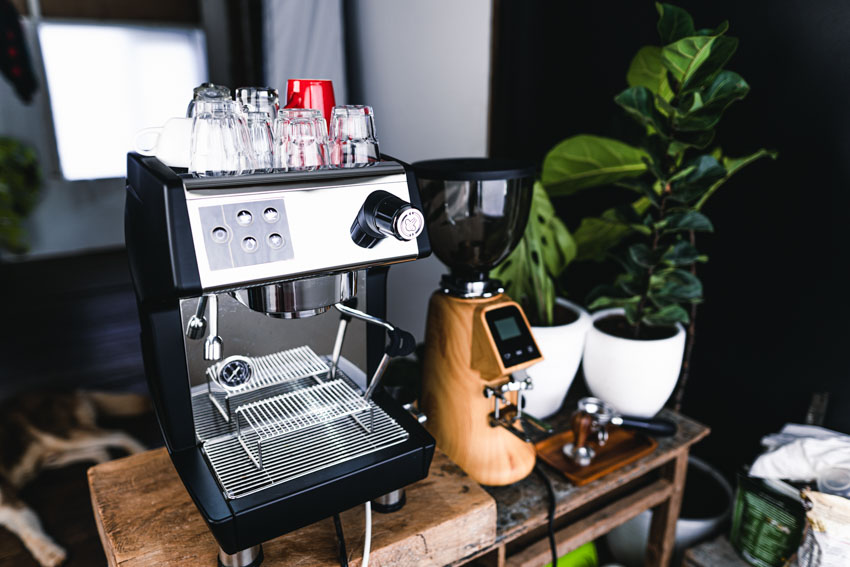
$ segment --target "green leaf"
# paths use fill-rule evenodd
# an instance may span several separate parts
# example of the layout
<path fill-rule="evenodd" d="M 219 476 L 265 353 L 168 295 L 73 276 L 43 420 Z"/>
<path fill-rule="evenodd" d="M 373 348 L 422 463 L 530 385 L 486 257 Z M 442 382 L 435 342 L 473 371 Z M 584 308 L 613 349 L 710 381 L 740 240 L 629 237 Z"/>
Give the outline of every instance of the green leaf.
<path fill-rule="evenodd" d="M 726 175 L 726 171 L 712 155 L 701 155 L 694 161 L 692 166 L 686 169 L 687 174 L 671 181 L 671 198 L 682 203 L 689 203 L 698 199 L 708 191 L 711 186 Z"/>
<path fill-rule="evenodd" d="M 578 228 L 573 235 L 578 249 L 577 260 L 601 262 L 607 258 L 610 250 L 617 246 L 625 237 L 639 230 L 636 226 L 622 222 L 616 210 L 612 208 L 605 211 L 598 217 L 587 217 L 582 220 Z M 632 206 L 638 214 L 644 214 L 650 205 L 649 200 L 644 197 L 632 203 Z"/>
<path fill-rule="evenodd" d="M 746 166 L 764 157 L 769 157 L 775 160 L 778 156 L 778 152 L 764 149 L 761 149 L 749 155 L 737 158 L 723 157 L 722 161 L 727 173 L 724 178 L 716 182 L 700 199 L 693 207 L 699 211 L 705 203 L 717 190 L 721 186 L 733 175 Z"/>
<path fill-rule="evenodd" d="M 706 232 L 713 232 L 714 229 L 712 224 L 706 216 L 696 211 L 689 211 L 685 212 L 672 214 L 665 219 L 659 222 L 658 228 L 668 232 L 685 231 L 690 230 Z"/>
<path fill-rule="evenodd" d="M 694 35 L 715 36 L 724 34 L 728 31 L 729 27 L 729 21 L 724 21 L 715 28 L 703 28 L 695 31 Z"/>
<path fill-rule="evenodd" d="M 677 304 L 670 304 L 658 310 L 658 311 L 646 313 L 642 319 L 642 322 L 650 326 L 672 326 L 677 323 L 688 324 L 690 320 L 688 313 L 684 308 Z"/>
<path fill-rule="evenodd" d="M 722 36 L 698 36 L 686 37 L 662 48 L 662 59 L 665 65 L 680 86 L 680 91 L 683 93 L 700 87 L 704 81 L 719 71 L 728 61 L 737 48 L 738 40 L 734 38 Z"/>
<path fill-rule="evenodd" d="M 635 307 L 640 300 L 639 295 L 625 298 L 606 296 L 599 296 L 589 304 L 588 310 L 593 311 L 604 308 L 619 307 L 628 308 L 630 305 Z"/>
<path fill-rule="evenodd" d="M 659 18 L 657 27 L 659 35 L 663 44 L 669 44 L 685 37 L 695 35 L 695 29 L 693 20 L 689 13 L 683 9 L 673 5 L 664 3 L 656 3 L 656 8 L 659 14 Z"/>
<path fill-rule="evenodd" d="M 650 127 L 664 137 L 669 137 L 669 131 L 667 123 L 664 117 L 655 106 L 654 97 L 653 93 L 647 88 L 642 86 L 630 87 L 619 94 L 614 98 L 615 102 L 629 113 L 632 117 L 645 126 Z"/>
<path fill-rule="evenodd" d="M 641 267 L 648 268 L 655 265 L 657 261 L 657 257 L 656 256 L 648 245 L 644 243 L 636 243 L 628 247 L 628 252 L 630 259 Z"/>
<path fill-rule="evenodd" d="M 697 301 L 702 298 L 703 290 L 700 280 L 691 272 L 680 269 L 672 269 L 654 274 L 650 280 L 650 284 L 651 294 L 654 299 L 662 299 L 666 303 L 688 301 Z"/>
<path fill-rule="evenodd" d="M 713 141 L 715 134 L 714 129 L 710 130 L 704 131 L 680 132 L 676 132 L 674 136 L 674 141 L 671 145 L 671 151 L 676 144 L 681 146 L 680 150 L 683 150 L 689 147 L 693 147 L 699 149 L 704 149 Z"/>
<path fill-rule="evenodd" d="M 684 113 L 674 113 L 673 124 L 674 129 L 684 131 L 708 130 L 716 126 L 725 110 L 735 101 L 744 98 L 749 91 L 749 86 L 743 78 L 735 72 L 724 70 L 717 74 L 710 86 L 703 93 L 695 93 L 690 102 L 689 109 Z"/>
<path fill-rule="evenodd" d="M 672 100 L 673 92 L 667 79 L 667 71 L 662 61 L 661 54 L 661 48 L 656 46 L 644 46 L 637 53 L 632 60 L 626 76 L 627 82 L 630 87 L 641 86 L 648 88 L 651 92 L 661 97 L 662 101 Z"/>
<path fill-rule="evenodd" d="M 564 224 L 557 216 L 554 208 L 543 186 L 538 181 L 534 186 L 529 219 L 522 239 L 509 257 L 491 271 L 492 276 L 503 281 L 509 296 L 530 310 L 529 315 L 540 323 L 548 325 L 552 323 L 555 294 L 555 285 L 553 280 L 558 278 L 577 254 L 575 242 Z"/>
<path fill-rule="evenodd" d="M 546 156 L 543 163 L 542 182 L 551 196 L 567 195 L 585 188 L 614 183 L 621 179 L 639 176 L 646 171 L 646 165 L 643 160 L 647 155 L 643 150 L 613 139 L 588 135 L 579 135 L 568 138 L 556 145 Z"/>
<path fill-rule="evenodd" d="M 669 247 L 662 257 L 662 260 L 674 267 L 687 266 L 693 264 L 701 258 L 696 248 L 688 242 L 684 241 L 679 241 Z"/>

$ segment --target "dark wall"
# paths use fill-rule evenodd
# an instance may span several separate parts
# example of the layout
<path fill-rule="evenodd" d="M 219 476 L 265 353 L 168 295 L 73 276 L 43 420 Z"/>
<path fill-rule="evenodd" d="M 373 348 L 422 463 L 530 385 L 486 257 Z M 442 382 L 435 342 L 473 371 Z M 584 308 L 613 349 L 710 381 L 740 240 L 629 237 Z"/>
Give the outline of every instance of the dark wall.
<path fill-rule="evenodd" d="M 728 155 L 743 155 L 763 146 L 780 151 L 779 160 L 755 163 L 724 186 L 705 209 L 716 225 L 716 235 L 702 238 L 700 244 L 711 260 L 701 271 L 707 297 L 699 312 L 692 373 L 683 411 L 712 426 L 713 435 L 696 450 L 730 472 L 754 457 L 760 437 L 789 421 L 802 422 L 812 393 L 823 389 L 831 394 L 826 425 L 850 433 L 850 388 L 845 352 L 849 343 L 847 326 L 850 252 L 846 232 L 850 170 L 850 90 L 850 4 L 837 1 L 767 0 L 749 1 L 716 0 L 680 3 L 693 14 L 698 28 L 714 26 L 727 18 L 731 23 L 730 34 L 740 38 L 740 47 L 729 65 L 751 84 L 751 95 L 728 110 L 717 138 Z M 499 2 L 497 6 L 491 129 L 492 155 L 534 158 L 539 163 L 555 142 L 576 133 L 592 133 L 632 139 L 639 134 L 611 99 L 623 88 L 630 59 L 641 45 L 658 43 L 655 27 L 657 16 L 652 2 Z M 589 191 L 577 199 L 557 202 L 559 211 L 573 229 L 580 217 L 602 210 L 618 197 L 614 191 Z M 578 298 L 605 273 L 597 266 L 570 265 L 565 284 Z"/>

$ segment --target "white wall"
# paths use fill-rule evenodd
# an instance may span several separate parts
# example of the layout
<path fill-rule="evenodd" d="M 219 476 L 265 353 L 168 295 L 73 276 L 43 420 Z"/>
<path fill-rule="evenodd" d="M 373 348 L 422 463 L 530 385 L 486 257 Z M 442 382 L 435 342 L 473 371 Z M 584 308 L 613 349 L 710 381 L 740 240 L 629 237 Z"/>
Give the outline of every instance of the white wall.
<path fill-rule="evenodd" d="M 483 157 L 487 151 L 492 4 L 490 0 L 358 0 L 351 11 L 356 20 L 355 49 L 364 99 L 347 102 L 370 104 L 375 110 L 376 128 L 382 151 L 409 162 L 444 157 Z M 391 321 L 414 333 L 418 341 L 424 340 L 425 318 L 428 300 L 446 269 L 434 256 L 428 259 L 393 267 L 390 271 L 388 314 Z"/>

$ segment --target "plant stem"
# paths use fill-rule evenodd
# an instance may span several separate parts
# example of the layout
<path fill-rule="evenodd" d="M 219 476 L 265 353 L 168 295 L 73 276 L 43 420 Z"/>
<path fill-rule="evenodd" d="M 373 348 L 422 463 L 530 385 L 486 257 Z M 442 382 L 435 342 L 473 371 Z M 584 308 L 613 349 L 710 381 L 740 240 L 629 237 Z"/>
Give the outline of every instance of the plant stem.
<path fill-rule="evenodd" d="M 682 367 L 677 387 L 673 397 L 674 401 L 673 409 L 678 413 L 681 409 L 685 389 L 689 378 L 690 364 L 692 354 L 695 341 L 695 326 L 697 311 L 697 303 L 692 303 L 690 310 L 690 319 L 687 331 L 686 344 Z M 695 233 L 692 229 L 689 233 L 690 244 L 695 247 Z M 696 277 L 696 262 L 690 266 L 691 273 Z"/>
<path fill-rule="evenodd" d="M 648 268 L 647 272 L 646 285 L 639 301 L 637 309 L 637 321 L 635 326 L 633 335 L 635 339 L 639 338 L 643 314 L 649 294 L 651 278 L 654 272 L 655 264 Z M 658 220 L 664 219 L 668 193 L 670 189 L 668 184 L 664 189 L 659 211 Z M 661 234 L 659 229 L 653 228 L 653 237 L 651 250 L 654 256 L 658 248 Z"/>

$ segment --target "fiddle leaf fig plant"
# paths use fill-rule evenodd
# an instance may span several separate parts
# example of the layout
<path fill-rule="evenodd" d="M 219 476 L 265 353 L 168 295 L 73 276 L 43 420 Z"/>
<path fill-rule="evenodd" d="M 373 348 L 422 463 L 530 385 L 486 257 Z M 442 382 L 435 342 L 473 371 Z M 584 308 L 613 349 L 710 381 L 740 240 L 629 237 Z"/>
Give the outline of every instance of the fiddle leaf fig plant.
<path fill-rule="evenodd" d="M 578 259 L 602 259 L 627 238 L 627 247 L 615 255 L 622 271 L 611 284 L 598 287 L 588 308 L 622 307 L 636 339 L 642 337 L 642 327 L 688 323 L 704 292 L 695 265 L 708 260 L 696 247 L 696 234 L 714 231 L 714 226 L 702 210 L 708 199 L 741 168 L 765 156 L 775 157 L 775 153 L 762 149 L 743 157 L 727 157 L 715 142 L 715 130 L 728 106 L 745 97 L 750 87 L 740 75 L 724 68 L 738 47 L 738 39 L 727 36 L 728 22 L 713 29 L 697 29 L 689 13 L 670 4 L 656 4 L 659 15 L 658 30 L 662 45 L 642 47 L 634 57 L 626 75 L 628 87 L 613 99 L 616 104 L 642 126 L 645 133 L 639 145 L 599 136 L 579 135 L 566 139 L 553 148 L 544 160 L 542 183 L 551 196 L 568 195 L 580 189 L 613 184 L 634 191 L 633 201 L 582 221 L 574 235 Z"/>
<path fill-rule="evenodd" d="M 34 208 L 38 201 L 41 184 L 41 175 L 36 156 L 33 149 L 11 138 L 0 138 L 0 249 L 15 253 L 25 253 L 28 248 L 23 227 L 23 220 Z"/>

